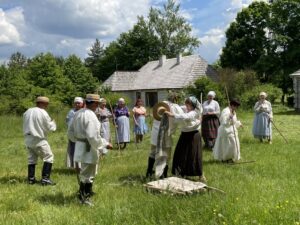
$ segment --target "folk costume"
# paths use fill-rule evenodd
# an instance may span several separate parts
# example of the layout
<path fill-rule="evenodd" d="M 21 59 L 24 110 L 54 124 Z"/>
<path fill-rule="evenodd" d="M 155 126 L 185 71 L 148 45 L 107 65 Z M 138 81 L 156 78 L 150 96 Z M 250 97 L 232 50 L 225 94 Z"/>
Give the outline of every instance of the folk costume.
<path fill-rule="evenodd" d="M 216 140 L 215 145 L 213 149 L 213 153 L 214 159 L 221 161 L 232 161 L 234 162 L 239 160 L 240 158 L 240 145 L 237 128 L 241 127 L 241 123 L 237 118 L 236 112 L 232 112 L 232 111 L 231 107 L 226 107 L 222 112 L 220 118 L 220 126 L 218 130 L 218 136 Z M 240 104 L 237 101 L 238 105 Z"/>
<path fill-rule="evenodd" d="M 148 129 L 147 125 L 145 121 L 146 110 L 145 107 L 142 106 L 138 107 L 135 106 L 132 111 L 133 111 L 136 123 L 134 129 L 134 133 L 138 134 L 139 135 L 143 135 L 147 133 Z"/>
<path fill-rule="evenodd" d="M 184 113 L 177 114 L 177 113 L 174 114 L 175 120 L 180 121 L 181 133 L 178 142 L 175 149 L 173 160 L 172 170 L 172 174 L 179 175 L 183 177 L 188 176 L 197 176 L 202 177 L 203 173 L 202 168 L 202 155 L 201 136 L 199 132 L 201 125 L 201 121 L 200 119 L 202 111 L 202 107 L 198 100 L 193 96 L 186 99 L 186 105 L 191 104 L 193 108 L 191 111 Z"/>
<path fill-rule="evenodd" d="M 262 143 L 263 139 L 267 139 L 270 143 L 272 139 L 272 130 L 271 121 L 273 118 L 272 107 L 270 102 L 265 99 L 268 95 L 264 92 L 260 92 L 260 100 L 255 104 L 254 109 L 255 115 L 253 123 L 253 127 L 252 132 L 255 138 L 258 138 Z"/>
<path fill-rule="evenodd" d="M 113 117 L 112 116 L 112 113 L 105 107 L 106 101 L 105 99 L 101 98 L 100 99 L 100 107 L 97 108 L 95 112 L 101 124 L 101 128 L 100 133 L 101 137 L 102 137 L 108 142 L 112 141 L 111 140 L 110 131 L 110 125 L 109 118 Z M 102 108 L 101 105 L 104 104 L 104 105 Z"/>
<path fill-rule="evenodd" d="M 66 166 L 69 168 L 75 168 L 74 158 L 75 144 L 75 143 L 70 140 L 68 140 L 68 144 L 66 158 Z M 75 107 L 71 109 L 68 113 L 66 117 L 66 123 L 68 127 L 70 126 L 75 115 L 75 114 L 78 110 L 77 104 L 79 104 L 81 105 L 80 108 L 82 108 L 84 103 L 83 98 L 79 97 L 75 97 L 74 100 Z"/>
<path fill-rule="evenodd" d="M 108 144 L 105 139 L 101 137 L 100 132 L 100 123 L 94 111 L 88 107 L 80 110 L 75 114 L 73 121 L 68 130 L 68 136 L 75 144 L 75 148 L 74 161 L 80 163 L 81 163 L 81 169 L 79 174 L 80 186 L 79 191 L 80 195 L 79 197 L 83 204 L 88 200 L 92 193 L 93 180 L 96 174 L 97 166 L 100 153 L 105 149 Z M 86 98 L 87 105 L 99 101 L 99 95 L 92 94 L 88 94 Z"/>
<path fill-rule="evenodd" d="M 37 163 L 38 157 L 41 157 L 44 163 L 42 170 L 42 174 L 41 185 L 53 185 L 55 184 L 50 178 L 54 156 L 47 140 L 47 136 L 48 132 L 56 130 L 56 123 L 52 120 L 44 108 L 47 108 L 40 105 L 44 104 L 48 105 L 49 101 L 48 97 L 38 97 L 36 101 L 37 106 L 29 109 L 24 113 L 23 118 L 23 132 L 25 139 L 25 143 L 28 153 L 28 183 L 32 184 L 36 183 L 35 174 L 35 168 Z"/>
<path fill-rule="evenodd" d="M 115 122 L 117 126 L 116 143 L 120 144 L 125 143 L 125 144 L 130 142 L 130 132 L 129 113 L 128 109 L 125 105 L 125 100 L 122 98 L 120 98 L 118 104 L 118 105 L 114 112 L 115 116 Z"/>
<path fill-rule="evenodd" d="M 216 95 L 214 91 L 209 91 L 208 96 L 209 100 L 205 101 L 203 104 L 202 124 L 201 128 L 201 132 L 203 139 L 205 143 L 205 147 L 212 149 L 215 143 L 216 137 L 217 139 L 218 129 L 220 124 L 219 119 L 220 111 L 220 107 L 217 101 L 214 100 L 215 96 Z"/>
<path fill-rule="evenodd" d="M 148 166 L 146 174 L 146 177 L 151 177 L 153 173 L 153 168 L 155 164 L 155 178 L 163 177 L 167 177 L 168 170 L 169 166 L 168 166 L 171 155 L 171 153 L 173 142 L 173 136 L 175 133 L 177 128 L 177 124 L 174 118 L 164 115 L 164 111 L 160 111 L 160 107 L 165 109 L 163 110 L 169 110 L 172 114 L 179 113 L 183 113 L 183 111 L 178 104 L 173 103 L 170 101 L 165 101 L 159 106 L 154 106 L 153 111 L 154 117 L 151 134 L 151 147 L 149 156 L 148 161 Z"/>

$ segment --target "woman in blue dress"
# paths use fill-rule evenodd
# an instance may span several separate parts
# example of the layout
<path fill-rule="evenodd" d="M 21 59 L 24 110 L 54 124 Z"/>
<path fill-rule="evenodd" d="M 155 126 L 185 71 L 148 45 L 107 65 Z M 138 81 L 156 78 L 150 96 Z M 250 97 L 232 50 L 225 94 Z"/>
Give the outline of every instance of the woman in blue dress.
<path fill-rule="evenodd" d="M 257 102 L 256 103 L 254 107 L 255 115 L 253 123 L 253 130 L 252 130 L 254 137 L 259 139 L 261 143 L 266 138 L 270 145 L 272 142 L 272 129 L 271 122 L 273 118 L 272 107 L 270 102 L 266 100 L 267 95 L 265 92 L 261 92 L 259 96 L 259 101 Z"/>
<path fill-rule="evenodd" d="M 145 118 L 147 115 L 146 109 L 147 108 L 143 107 L 143 103 L 141 99 L 137 99 L 135 106 L 132 111 L 133 111 L 133 117 L 135 125 L 134 130 L 134 131 L 136 138 L 136 143 L 142 142 L 143 138 L 143 135 L 147 133 L 148 129 L 147 124 L 146 126 Z"/>
<path fill-rule="evenodd" d="M 114 112 L 115 118 L 115 124 L 117 129 L 116 136 L 116 142 L 118 145 L 123 144 L 122 148 L 123 150 L 126 146 L 126 143 L 129 143 L 130 141 L 130 127 L 129 118 L 130 114 L 127 107 L 125 105 L 125 101 L 122 97 L 118 100 L 118 104 Z"/>

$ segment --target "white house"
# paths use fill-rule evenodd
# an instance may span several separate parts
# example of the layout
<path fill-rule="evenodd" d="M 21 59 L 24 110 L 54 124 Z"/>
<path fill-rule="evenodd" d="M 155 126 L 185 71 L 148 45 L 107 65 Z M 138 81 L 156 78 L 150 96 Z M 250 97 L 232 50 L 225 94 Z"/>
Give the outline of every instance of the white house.
<path fill-rule="evenodd" d="M 112 91 L 121 93 L 121 95 L 129 97 L 134 104 L 137 98 L 141 98 L 144 102 L 146 106 L 152 106 L 159 101 L 165 100 L 169 90 L 180 90 L 192 83 L 198 78 L 205 75 L 215 81 L 219 80 L 216 72 L 204 59 L 197 55 L 183 56 L 180 54 L 175 58 L 167 59 L 166 56 L 161 56 L 159 60 L 149 62 L 137 71 L 132 72 L 122 71 L 117 71 L 108 78 L 102 85 L 110 87 Z"/>
<path fill-rule="evenodd" d="M 295 93 L 294 98 L 294 108 L 298 111 L 300 111 L 300 68 L 299 70 L 291 74 L 290 75 L 290 76 L 293 80 L 293 88 Z"/>

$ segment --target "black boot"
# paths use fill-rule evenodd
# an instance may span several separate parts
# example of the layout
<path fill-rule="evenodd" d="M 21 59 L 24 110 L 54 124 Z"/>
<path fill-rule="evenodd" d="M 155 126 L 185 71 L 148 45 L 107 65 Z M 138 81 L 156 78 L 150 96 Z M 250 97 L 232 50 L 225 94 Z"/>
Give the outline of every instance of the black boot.
<path fill-rule="evenodd" d="M 52 168 L 52 163 L 44 162 L 42 172 L 42 177 L 41 184 L 44 185 L 56 185 L 56 183 L 50 180 L 50 176 Z"/>
<path fill-rule="evenodd" d="M 36 183 L 35 174 L 35 166 L 37 165 L 33 164 L 29 164 L 28 167 L 28 184 L 32 184 L 31 185 Z"/>
<path fill-rule="evenodd" d="M 167 178 L 168 169 L 168 165 L 166 165 L 164 169 L 163 173 L 160 177 L 160 179 L 161 179 Z"/>
<path fill-rule="evenodd" d="M 153 172 L 153 168 L 155 161 L 155 159 L 150 157 L 148 159 L 148 166 L 147 170 L 146 175 L 147 178 L 152 176 Z"/>
<path fill-rule="evenodd" d="M 93 183 L 86 183 L 85 186 L 85 191 L 87 195 L 87 196 L 91 196 L 95 195 L 95 191 L 94 193 L 92 187 L 93 187 Z"/>
<path fill-rule="evenodd" d="M 89 206 L 93 206 L 92 201 L 91 203 L 90 198 L 91 194 L 90 193 L 92 189 L 92 183 L 86 183 L 80 182 L 79 197 L 81 204 L 85 204 Z"/>

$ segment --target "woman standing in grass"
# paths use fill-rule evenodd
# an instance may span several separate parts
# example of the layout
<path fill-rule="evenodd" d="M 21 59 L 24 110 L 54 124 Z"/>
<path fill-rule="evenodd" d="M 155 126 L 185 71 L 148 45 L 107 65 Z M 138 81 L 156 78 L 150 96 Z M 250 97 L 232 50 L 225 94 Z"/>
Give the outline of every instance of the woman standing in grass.
<path fill-rule="evenodd" d="M 129 119 L 130 113 L 125 105 L 125 100 L 122 98 L 121 97 L 118 101 L 118 105 L 114 112 L 115 116 L 115 121 L 117 130 L 116 137 L 116 141 L 118 145 L 123 144 L 122 148 L 123 150 L 126 146 L 126 143 L 129 143 L 130 141 L 130 126 Z"/>
<path fill-rule="evenodd" d="M 265 138 L 266 138 L 271 145 L 272 141 L 272 132 L 271 121 L 273 118 L 272 107 L 270 102 L 266 100 L 267 95 L 264 91 L 259 94 L 259 101 L 257 102 L 256 103 L 254 107 L 255 115 L 253 123 L 253 128 L 252 132 L 255 138 L 258 138 L 262 143 Z"/>
<path fill-rule="evenodd" d="M 99 106 L 96 110 L 96 112 L 95 112 L 101 124 L 100 134 L 107 142 L 111 142 L 110 131 L 110 127 L 109 118 L 113 117 L 112 116 L 111 112 L 106 108 L 106 99 L 100 97 Z"/>
<path fill-rule="evenodd" d="M 221 114 L 220 119 L 220 126 L 218 130 L 218 136 L 215 145 L 213 149 L 213 155 L 215 159 L 220 161 L 227 162 L 234 162 L 240 160 L 240 145 L 237 128 L 243 125 L 241 123 L 237 118 L 236 111 L 240 104 L 239 100 L 231 100 L 229 106 L 224 109 Z"/>
<path fill-rule="evenodd" d="M 143 108 L 143 103 L 141 99 L 137 99 L 135 106 L 132 111 L 133 111 L 133 117 L 135 125 L 134 130 L 134 132 L 136 136 L 136 143 L 142 142 L 143 138 L 143 136 L 148 130 L 148 128 L 145 121 L 145 117 L 147 116 L 146 108 L 144 106 Z"/>
<path fill-rule="evenodd" d="M 216 93 L 213 91 L 209 91 L 207 96 L 208 100 L 203 103 L 203 112 L 202 121 L 201 132 L 205 143 L 205 147 L 211 149 L 214 147 L 215 141 L 217 137 L 219 125 L 220 125 L 219 118 L 218 118 L 220 114 L 220 107 L 217 101 L 214 100 Z"/>
<path fill-rule="evenodd" d="M 202 165 L 202 155 L 201 136 L 199 132 L 200 127 L 201 123 L 200 117 L 202 112 L 202 107 L 198 100 L 193 95 L 185 100 L 185 104 L 187 112 L 178 114 L 177 113 L 165 112 L 168 116 L 174 117 L 179 123 L 180 121 L 181 133 L 174 153 L 172 169 L 172 174 L 179 175 L 183 177 L 188 176 L 199 176 L 200 181 L 205 181 L 205 177 L 203 176 Z"/>

